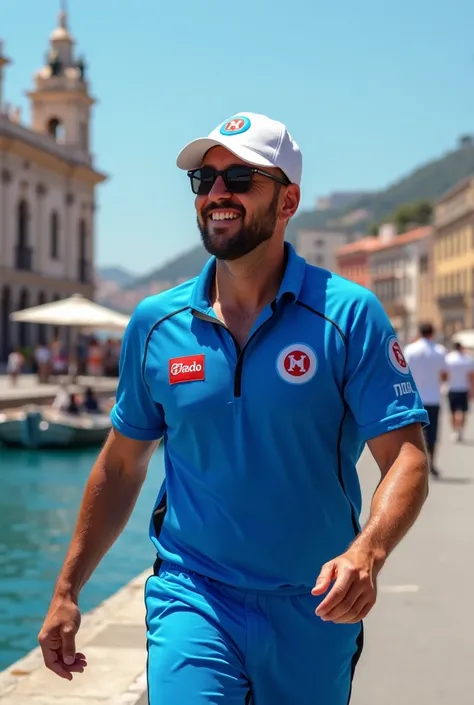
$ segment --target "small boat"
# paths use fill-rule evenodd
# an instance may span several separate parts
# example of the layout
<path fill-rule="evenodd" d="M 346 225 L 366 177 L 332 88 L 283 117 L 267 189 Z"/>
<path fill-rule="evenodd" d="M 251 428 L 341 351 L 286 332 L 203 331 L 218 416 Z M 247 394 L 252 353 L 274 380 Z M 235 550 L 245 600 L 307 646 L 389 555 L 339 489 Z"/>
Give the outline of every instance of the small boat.
<path fill-rule="evenodd" d="M 42 448 L 67 448 L 100 445 L 106 438 L 111 428 L 110 415 L 101 413 L 93 414 L 86 413 L 72 414 L 48 407 L 30 406 L 22 409 L 13 409 L 0 412 L 0 441 L 9 446 L 18 446 L 31 449 Z"/>

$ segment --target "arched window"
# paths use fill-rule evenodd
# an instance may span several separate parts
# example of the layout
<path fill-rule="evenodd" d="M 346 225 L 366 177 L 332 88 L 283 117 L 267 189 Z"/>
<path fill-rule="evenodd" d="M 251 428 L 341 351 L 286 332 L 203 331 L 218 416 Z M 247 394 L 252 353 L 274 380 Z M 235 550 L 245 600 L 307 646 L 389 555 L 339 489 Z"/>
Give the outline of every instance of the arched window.
<path fill-rule="evenodd" d="M 21 348 L 27 347 L 29 343 L 29 324 L 25 322 L 18 323 L 19 327 L 18 343 Z M 22 289 L 20 292 L 18 309 L 21 310 L 28 308 L 30 305 L 30 297 L 28 289 Z"/>
<path fill-rule="evenodd" d="M 29 210 L 27 201 L 23 199 L 18 203 L 17 224 L 17 244 L 18 248 L 23 249 L 28 246 L 29 238 L 28 234 L 29 226 Z"/>
<path fill-rule="evenodd" d="M 86 122 L 81 122 L 79 126 L 79 139 L 81 148 L 88 150 L 89 146 L 88 126 Z"/>
<path fill-rule="evenodd" d="M 78 278 L 81 283 L 88 283 L 90 280 L 89 273 L 89 269 L 87 257 L 87 225 L 85 219 L 83 218 L 79 221 L 78 236 L 79 240 L 78 245 Z"/>
<path fill-rule="evenodd" d="M 18 205 L 17 214 L 17 227 L 16 250 L 16 268 L 22 270 L 31 271 L 32 267 L 32 250 L 29 246 L 29 207 L 27 202 L 25 199 L 21 199 Z"/>
<path fill-rule="evenodd" d="M 86 259 L 87 243 L 87 228 L 86 221 L 82 218 L 79 223 L 79 259 Z"/>
<path fill-rule="evenodd" d="M 48 122 L 47 126 L 47 130 L 48 134 L 52 137 L 58 142 L 63 142 L 65 135 L 64 127 L 60 119 L 53 117 Z"/>
<path fill-rule="evenodd" d="M 38 324 L 37 329 L 38 329 L 37 342 L 40 344 L 47 344 L 47 325 Z M 37 305 L 43 305 L 46 303 L 47 299 L 45 292 L 41 291 L 38 295 Z"/>
<path fill-rule="evenodd" d="M 50 257 L 54 260 L 58 260 L 60 256 L 59 253 L 59 216 L 56 210 L 51 213 L 50 226 Z"/>

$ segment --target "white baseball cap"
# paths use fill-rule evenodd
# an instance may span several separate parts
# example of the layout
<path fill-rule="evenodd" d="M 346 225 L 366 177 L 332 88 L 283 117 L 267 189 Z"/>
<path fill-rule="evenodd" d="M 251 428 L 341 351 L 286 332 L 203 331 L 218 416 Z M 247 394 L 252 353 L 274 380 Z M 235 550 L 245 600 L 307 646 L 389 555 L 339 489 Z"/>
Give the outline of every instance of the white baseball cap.
<path fill-rule="evenodd" d="M 177 157 L 177 166 L 184 170 L 196 169 L 200 167 L 205 154 L 210 148 L 218 145 L 222 146 L 249 164 L 262 167 L 279 167 L 291 182 L 300 185 L 302 170 L 302 156 L 298 146 L 291 136 L 284 124 L 261 114 L 242 112 L 229 118 L 218 126 L 206 137 L 194 140 L 186 145 Z"/>

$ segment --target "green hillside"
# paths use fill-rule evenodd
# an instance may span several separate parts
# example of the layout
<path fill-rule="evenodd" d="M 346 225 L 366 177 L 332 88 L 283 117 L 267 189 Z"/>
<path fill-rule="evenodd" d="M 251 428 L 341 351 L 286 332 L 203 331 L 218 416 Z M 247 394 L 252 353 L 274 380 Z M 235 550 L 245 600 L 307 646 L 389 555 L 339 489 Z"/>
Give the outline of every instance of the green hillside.
<path fill-rule="evenodd" d="M 303 229 L 336 229 L 348 232 L 360 232 L 368 229 L 371 223 L 380 221 L 388 217 L 401 205 L 423 200 L 435 201 L 464 178 L 474 174 L 474 146 L 467 145 L 415 169 L 413 172 L 383 190 L 365 196 L 351 204 L 349 208 L 340 210 L 310 211 L 302 212 L 293 219 L 287 230 L 287 239 L 295 245 L 297 231 Z M 132 284 L 133 288 L 155 281 L 174 282 L 178 279 L 189 278 L 196 276 L 208 258 L 208 253 L 199 245 Z M 358 209 L 368 210 L 369 215 L 366 220 L 348 228 L 335 225 L 335 221 Z"/>

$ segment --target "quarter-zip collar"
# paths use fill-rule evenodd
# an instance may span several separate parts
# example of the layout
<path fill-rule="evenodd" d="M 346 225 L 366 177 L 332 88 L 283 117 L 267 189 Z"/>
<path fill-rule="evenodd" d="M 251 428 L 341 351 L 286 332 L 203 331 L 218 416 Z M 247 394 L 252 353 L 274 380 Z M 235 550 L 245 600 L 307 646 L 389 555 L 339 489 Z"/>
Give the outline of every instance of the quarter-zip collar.
<path fill-rule="evenodd" d="M 305 274 L 306 261 L 297 254 L 293 246 L 289 243 L 285 242 L 285 249 L 286 265 L 282 281 L 275 301 L 278 303 L 285 295 L 291 295 L 294 301 L 299 298 Z M 193 310 L 209 315 L 211 309 L 210 296 L 210 292 L 216 269 L 216 257 L 211 257 L 205 265 L 197 278 L 191 294 L 191 298 L 190 305 Z"/>

